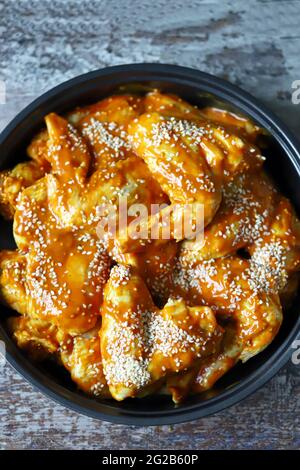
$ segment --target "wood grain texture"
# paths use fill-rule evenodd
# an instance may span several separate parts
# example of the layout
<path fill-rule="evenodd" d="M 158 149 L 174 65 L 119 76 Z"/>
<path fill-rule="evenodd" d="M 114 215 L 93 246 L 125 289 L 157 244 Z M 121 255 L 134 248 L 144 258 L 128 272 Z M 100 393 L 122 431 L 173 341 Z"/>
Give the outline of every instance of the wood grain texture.
<path fill-rule="evenodd" d="M 109 0 L 105 1 L 83 0 L 1 0 L 0 7 L 0 79 L 5 81 L 7 90 L 7 103 L 0 106 L 0 130 L 23 107 L 47 89 L 73 76 L 104 66 L 125 63 L 149 61 L 185 65 L 206 71 L 228 79 L 244 88 L 263 101 L 280 116 L 294 131 L 299 133 L 300 107 L 291 103 L 291 83 L 300 77 L 300 36 L 299 29 L 300 1 L 241 0 L 228 2 L 222 1 L 179 0 L 150 2 L 145 0 Z M 37 392 L 7 365 L 0 377 L 0 449 L 132 449 L 136 448 L 147 449 L 225 449 L 292 449 L 300 447 L 299 414 L 300 368 L 289 363 L 275 378 L 259 391 L 238 405 L 214 416 L 182 425 L 145 428 L 128 427 L 100 422 L 78 415 L 57 405 Z"/>

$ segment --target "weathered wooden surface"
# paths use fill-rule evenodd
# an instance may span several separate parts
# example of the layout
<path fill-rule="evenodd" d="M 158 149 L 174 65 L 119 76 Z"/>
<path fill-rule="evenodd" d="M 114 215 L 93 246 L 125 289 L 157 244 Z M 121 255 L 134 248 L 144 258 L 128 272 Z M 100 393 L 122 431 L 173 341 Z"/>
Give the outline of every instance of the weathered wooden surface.
<path fill-rule="evenodd" d="M 291 83 L 300 77 L 300 35 L 299 31 L 300 1 L 221 1 L 179 0 L 150 2 L 145 0 L 109 0 L 105 1 L 83 0 L 2 0 L 0 4 L 0 79 L 5 81 L 7 89 L 7 103 L 0 106 L 0 129 L 30 101 L 47 89 L 67 79 L 92 69 L 115 64 L 146 61 L 172 63 L 194 67 L 227 78 L 257 96 L 278 113 L 295 132 L 299 132 L 300 107 L 291 103 Z M 87 448 L 146 449 L 189 448 L 193 449 L 238 448 L 300 448 L 299 418 L 300 368 L 289 363 L 268 385 L 240 404 L 215 416 L 187 424 L 149 428 L 124 427 L 95 421 L 62 408 L 38 393 L 7 365 L 0 377 L 0 448 L 25 449 L 74 449 Z"/>

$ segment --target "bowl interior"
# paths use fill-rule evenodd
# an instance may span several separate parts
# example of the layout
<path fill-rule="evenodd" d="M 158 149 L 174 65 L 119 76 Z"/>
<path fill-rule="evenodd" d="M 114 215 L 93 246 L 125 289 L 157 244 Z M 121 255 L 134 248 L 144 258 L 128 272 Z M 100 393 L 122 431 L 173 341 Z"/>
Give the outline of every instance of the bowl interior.
<path fill-rule="evenodd" d="M 23 112 L 4 134 L 1 145 L 0 169 L 8 168 L 26 159 L 26 147 L 33 136 L 43 125 L 43 117 L 51 111 L 64 113 L 79 105 L 85 105 L 96 101 L 113 93 L 128 91 L 142 94 L 151 89 L 156 88 L 166 92 L 174 93 L 200 107 L 207 106 L 218 106 L 242 114 L 248 114 L 261 125 L 271 131 L 266 138 L 267 145 L 265 152 L 267 159 L 266 166 L 283 192 L 291 199 L 296 209 L 300 214 L 299 166 L 291 149 L 285 142 L 283 135 L 270 127 L 270 122 L 244 99 L 240 101 L 238 96 L 232 96 L 232 89 L 227 90 L 210 80 L 185 80 L 175 74 L 162 74 L 141 72 L 135 74 L 131 72 L 113 73 L 89 77 L 51 92 Z M 121 422 L 136 423 L 139 416 L 146 424 L 152 422 L 162 423 L 168 421 L 164 417 L 179 413 L 181 418 L 170 418 L 169 422 L 181 421 L 185 419 L 184 414 L 186 410 L 195 410 L 194 417 L 205 415 L 212 411 L 207 404 L 217 399 L 219 404 L 229 390 L 241 389 L 246 382 L 259 372 L 263 375 L 266 367 L 276 368 L 274 357 L 277 351 L 284 346 L 297 326 L 299 319 L 297 307 L 298 298 L 285 316 L 283 324 L 278 335 L 270 346 L 264 351 L 244 364 L 239 364 L 222 378 L 211 391 L 189 398 L 181 405 L 175 406 L 168 397 L 160 395 L 142 399 L 126 400 L 121 403 L 110 400 L 96 400 L 83 395 L 70 379 L 67 372 L 53 363 L 49 362 L 34 365 L 15 345 L 9 337 L 5 324 L 5 318 L 13 312 L 2 307 L 0 332 L 6 343 L 9 359 L 16 368 L 32 382 L 54 398 L 82 412 L 104 419 Z M 0 249 L 15 248 L 12 234 L 12 225 L 1 218 Z M 219 408 L 226 406 L 226 400 Z"/>

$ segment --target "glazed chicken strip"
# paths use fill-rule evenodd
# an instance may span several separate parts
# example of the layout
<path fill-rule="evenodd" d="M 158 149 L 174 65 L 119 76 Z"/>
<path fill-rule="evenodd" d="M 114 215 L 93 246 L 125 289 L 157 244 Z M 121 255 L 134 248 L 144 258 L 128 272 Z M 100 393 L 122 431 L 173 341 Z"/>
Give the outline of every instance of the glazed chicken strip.
<path fill-rule="evenodd" d="M 219 378 L 220 378 L 233 367 L 238 361 L 242 352 L 242 343 L 239 339 L 236 329 L 236 325 L 231 324 L 224 326 L 224 333 L 222 339 L 216 352 L 201 360 L 194 368 L 189 371 L 169 377 L 167 381 L 167 389 L 172 396 L 174 403 L 180 403 L 190 394 L 200 393 L 211 389 Z"/>
<path fill-rule="evenodd" d="M 151 244 L 146 251 L 139 253 L 128 253 L 121 256 L 116 260 L 121 264 L 134 267 L 145 282 L 156 304 L 162 307 L 167 302 L 172 282 L 172 275 L 175 268 L 177 259 L 178 245 L 174 240 L 170 240 L 169 242 L 163 245 L 159 245 Z"/>
<path fill-rule="evenodd" d="M 26 314 L 28 309 L 28 300 L 25 281 L 26 263 L 26 259 L 24 255 L 17 251 L 4 250 L 0 252 L 0 298 L 2 303 L 4 303 L 12 309 L 21 314 Z"/>
<path fill-rule="evenodd" d="M 5 170 L 0 173 L 0 213 L 7 219 L 13 219 L 18 199 L 23 189 L 30 186 L 45 175 L 49 170 L 49 164 L 42 165 L 35 161 L 27 161 L 29 162 L 20 163 L 11 170 Z"/>
<path fill-rule="evenodd" d="M 48 148 L 48 138 L 49 138 L 48 134 L 47 129 L 42 129 L 31 141 L 27 149 L 27 155 L 33 160 L 37 162 L 41 165 L 49 165 Z"/>
<path fill-rule="evenodd" d="M 52 173 L 47 176 L 47 189 L 49 197 L 49 207 L 52 212 L 57 218 L 61 225 L 65 227 L 75 223 L 80 209 L 80 198 L 89 168 L 90 160 L 90 156 L 88 148 L 86 144 L 75 128 L 64 119 L 53 113 L 45 117 L 49 137 L 48 144 L 48 154 L 52 169 Z"/>
<path fill-rule="evenodd" d="M 277 202 L 276 208 L 270 223 L 269 228 L 264 234 L 257 238 L 249 248 L 252 262 L 257 266 L 257 279 L 264 288 L 271 288 L 275 285 L 278 278 L 281 278 L 279 293 L 284 289 L 288 280 L 295 272 L 299 271 L 300 265 L 300 222 L 289 200 L 284 197 L 280 196 Z"/>
<path fill-rule="evenodd" d="M 228 129 L 235 132 L 240 132 L 241 137 L 245 138 L 250 141 L 255 142 L 258 136 L 265 132 L 258 126 L 249 119 L 245 117 L 236 114 L 227 110 L 222 109 L 214 107 L 207 107 L 201 109 L 201 113 L 202 117 L 206 118 L 210 121 L 223 125 Z"/>
<path fill-rule="evenodd" d="M 262 289 L 257 276 L 257 263 L 235 256 L 206 260 L 198 260 L 196 252 L 190 252 L 188 256 L 180 256 L 173 280 L 174 284 L 174 297 L 178 296 L 185 299 L 189 305 L 199 305 L 204 304 L 210 306 L 217 314 L 230 319 L 237 324 L 237 335 L 243 346 L 243 350 L 240 357 L 244 362 L 267 347 L 277 334 L 282 322 L 282 311 L 278 294 L 285 275 L 285 268 L 278 264 L 273 287 Z"/>
<path fill-rule="evenodd" d="M 193 157 L 199 161 L 205 158 L 208 169 L 207 177 L 209 177 L 209 169 L 222 183 L 230 180 L 239 174 L 256 171 L 261 167 L 265 159 L 257 146 L 240 136 L 236 129 L 205 120 L 178 119 L 164 116 L 154 112 L 142 115 L 129 126 L 129 132 L 133 140 L 133 147 L 152 169 L 153 173 L 158 176 L 158 181 L 165 182 L 157 167 L 162 159 L 162 163 L 168 168 L 168 163 L 175 157 L 188 153 L 188 161 Z M 164 161 L 160 153 L 165 155 Z M 185 153 L 179 151 L 183 148 Z"/>
<path fill-rule="evenodd" d="M 112 269 L 110 278 L 105 289 L 105 297 L 102 311 L 101 348 L 104 371 L 111 394 L 116 400 L 122 400 L 128 397 L 133 397 L 146 387 L 168 375 L 191 368 L 195 360 L 213 352 L 222 335 L 222 330 L 217 324 L 211 309 L 204 307 L 189 307 L 181 300 L 169 301 L 163 310 L 158 310 L 154 304 L 148 291 L 143 281 L 132 269 L 121 266 L 117 266 Z"/>
<path fill-rule="evenodd" d="M 90 160 L 90 156 L 89 151 L 84 141 L 76 130 L 68 121 L 54 113 L 50 113 L 45 119 L 49 136 L 48 143 L 48 157 L 51 163 L 52 171 L 53 175 L 58 175 L 62 182 L 69 184 L 70 182 L 82 184 L 84 181 L 89 168 Z"/>
<path fill-rule="evenodd" d="M 29 317 L 25 315 L 17 317 L 11 317 L 8 322 L 11 331 L 19 347 L 29 353 L 29 355 L 35 359 L 40 361 L 50 357 L 51 355 L 56 354 L 59 358 L 59 350 L 60 346 L 58 336 L 59 338 L 57 327 L 52 323 L 39 319 Z"/>
<path fill-rule="evenodd" d="M 101 397 L 108 398 L 110 395 L 103 372 L 100 348 L 99 327 L 96 327 L 85 334 L 72 337 L 56 327 L 53 323 L 38 319 L 25 316 L 13 317 L 9 319 L 9 327 L 19 347 L 27 352 L 34 359 L 40 361 L 47 359 L 54 355 L 57 361 L 61 362 L 70 373 L 73 381 L 83 391 L 87 394 L 96 397 Z"/>
<path fill-rule="evenodd" d="M 240 175 L 225 185 L 223 191 L 223 199 L 219 210 L 211 223 L 205 228 L 203 239 L 197 243 L 187 240 L 183 242 L 181 249 L 182 253 L 190 250 L 197 251 L 197 256 L 206 259 L 221 257 L 235 252 L 240 249 L 249 247 L 265 233 L 269 230 L 269 227 L 275 212 L 275 208 L 278 202 L 278 193 L 268 178 L 263 172 L 252 174 L 248 174 Z"/>
<path fill-rule="evenodd" d="M 193 228 L 196 216 L 196 209 L 200 206 L 204 208 L 204 225 L 208 224 L 214 216 L 221 202 L 221 191 L 204 157 L 198 152 L 186 146 L 182 138 L 182 132 L 188 131 L 184 126 L 171 119 L 169 120 L 156 113 L 142 115 L 129 126 L 129 132 L 132 138 L 134 148 L 137 153 L 147 164 L 151 172 L 171 201 L 171 206 L 164 208 L 159 214 L 150 216 L 145 222 L 147 238 L 151 238 L 152 227 L 159 222 L 159 217 L 166 213 L 170 218 L 171 230 L 170 237 L 178 241 L 184 238 L 184 234 L 175 232 L 176 226 L 182 227 L 183 209 L 188 203 L 192 211 L 190 228 Z M 131 252 L 136 251 L 145 243 L 143 239 L 135 239 L 129 229 L 126 237 L 119 238 L 120 245 L 123 252 Z M 163 241 L 163 237 L 159 236 L 160 241 Z"/>
<path fill-rule="evenodd" d="M 135 97 L 128 95 L 121 95 L 111 97 L 103 100 L 89 107 L 79 109 L 77 113 L 73 113 L 69 118 L 80 131 L 87 141 L 93 156 L 93 170 L 99 170 L 106 171 L 115 165 L 117 161 L 124 160 L 133 155 L 133 152 L 127 136 L 127 128 L 131 120 L 139 116 L 143 110 L 143 98 Z"/>
<path fill-rule="evenodd" d="M 73 335 L 90 330 L 96 324 L 102 299 L 103 288 L 109 276 L 111 262 L 102 243 L 95 233 L 93 236 L 80 231 L 70 231 L 61 229 L 48 206 L 47 181 L 43 179 L 37 183 L 23 191 L 14 219 L 14 233 L 17 244 L 26 254 L 25 284 L 30 293 L 27 313 L 31 316 L 53 322 Z"/>
<path fill-rule="evenodd" d="M 170 116 L 174 117 L 178 119 L 199 119 L 203 118 L 202 111 L 195 106 L 193 106 L 179 97 L 175 95 L 162 93 L 157 90 L 148 93 L 144 99 L 144 103 L 145 113 L 149 113 L 156 112 L 164 116 L 170 117 Z"/>
<path fill-rule="evenodd" d="M 48 149 L 47 145 L 48 139 L 48 134 L 46 130 L 42 130 L 37 136 L 33 138 L 27 149 L 27 153 L 31 160 L 17 164 L 13 169 L 1 171 L 0 174 L 0 212 L 6 219 L 13 219 L 14 214 L 19 196 L 24 189 L 30 186 L 51 171 L 51 167 L 48 158 Z"/>
<path fill-rule="evenodd" d="M 103 371 L 102 359 L 100 350 L 99 327 L 96 327 L 83 335 L 79 335 L 71 339 L 66 337 L 60 346 L 61 352 L 61 359 L 64 365 L 71 375 L 72 380 L 76 383 L 79 388 L 87 394 L 99 398 L 108 398 L 110 395 Z"/>
<path fill-rule="evenodd" d="M 189 103 L 175 95 L 162 93 L 155 89 L 153 92 L 149 92 L 144 99 L 144 107 L 146 113 L 158 112 L 160 114 L 169 117 L 174 117 L 177 119 L 185 119 L 197 121 L 200 120 L 205 120 L 210 122 L 214 125 L 223 126 L 231 132 L 229 133 L 237 133 L 242 137 L 250 141 L 255 142 L 258 136 L 265 132 L 258 126 L 249 119 L 245 117 L 236 114 L 230 111 L 214 107 L 208 107 L 199 109 L 197 106 L 193 106 Z"/>
<path fill-rule="evenodd" d="M 106 251 L 96 237 L 93 238 L 84 234 L 75 235 L 71 233 L 61 235 L 56 233 L 56 243 L 50 240 L 48 244 L 41 244 L 37 242 L 31 247 L 27 256 L 28 260 L 26 274 L 26 283 L 30 292 L 31 303 L 29 313 L 33 316 L 46 319 L 53 322 L 59 327 L 73 335 L 88 331 L 95 325 L 99 317 L 103 296 L 103 289 L 108 278 L 111 263 Z"/>

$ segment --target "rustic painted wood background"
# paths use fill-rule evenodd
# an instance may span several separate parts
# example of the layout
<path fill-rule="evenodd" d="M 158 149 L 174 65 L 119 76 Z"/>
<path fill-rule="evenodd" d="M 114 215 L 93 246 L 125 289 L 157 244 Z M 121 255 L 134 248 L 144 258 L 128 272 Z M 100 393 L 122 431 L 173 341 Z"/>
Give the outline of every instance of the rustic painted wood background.
<path fill-rule="evenodd" d="M 246 89 L 266 103 L 295 131 L 299 133 L 300 107 L 291 103 L 291 83 L 300 77 L 300 1 L 251 0 L 245 1 L 155 0 L 99 0 L 0 0 L 0 80 L 5 80 L 7 95 L 6 104 L 0 104 L 0 129 L 30 101 L 51 87 L 69 78 L 96 68 L 123 63 L 148 61 L 186 65 L 224 77 Z M 240 404 L 214 416 L 187 424 L 147 428 L 128 427 L 98 422 L 64 409 L 38 393 L 7 365 L 0 377 L 0 449 L 135 449 L 165 449 L 169 448 L 214 449 L 232 448 L 237 449 L 287 449 L 300 447 L 299 414 L 300 368 L 290 363 L 262 389 Z"/>

